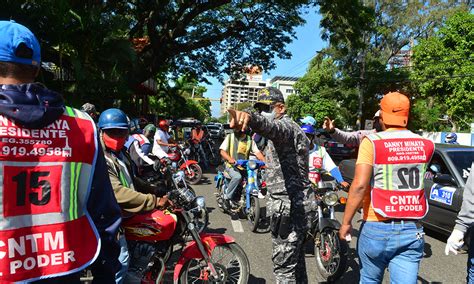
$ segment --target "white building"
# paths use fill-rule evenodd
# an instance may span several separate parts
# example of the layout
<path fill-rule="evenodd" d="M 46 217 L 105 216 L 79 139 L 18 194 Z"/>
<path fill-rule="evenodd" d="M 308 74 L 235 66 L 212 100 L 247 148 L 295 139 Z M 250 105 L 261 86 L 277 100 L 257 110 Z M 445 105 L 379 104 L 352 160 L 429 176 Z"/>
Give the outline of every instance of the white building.
<path fill-rule="evenodd" d="M 237 104 L 245 102 L 255 103 L 257 100 L 257 94 L 259 90 L 267 86 L 267 82 L 262 80 L 262 76 L 260 75 L 258 76 L 251 76 L 250 79 L 248 75 L 245 80 L 227 80 L 223 88 L 221 96 L 221 109 L 220 111 L 221 115 L 226 114 L 228 108 L 235 108 Z"/>
<path fill-rule="evenodd" d="M 272 86 L 277 88 L 284 94 L 285 101 L 289 95 L 295 93 L 293 86 L 299 78 L 297 77 L 291 77 L 277 76 L 270 80 L 263 80 L 262 73 L 258 74 L 245 74 L 245 78 L 238 80 L 232 80 L 230 79 L 226 81 L 221 94 L 221 105 L 220 114 L 224 116 L 229 108 L 235 108 L 237 104 L 245 102 L 255 103 L 257 100 L 257 94 L 259 90 L 268 86 Z"/>
<path fill-rule="evenodd" d="M 295 93 L 296 92 L 294 89 L 294 85 L 299 78 L 299 77 L 278 76 L 276 76 L 270 80 L 270 84 L 271 86 L 279 89 L 283 94 L 285 101 L 286 101 L 288 96 Z"/>

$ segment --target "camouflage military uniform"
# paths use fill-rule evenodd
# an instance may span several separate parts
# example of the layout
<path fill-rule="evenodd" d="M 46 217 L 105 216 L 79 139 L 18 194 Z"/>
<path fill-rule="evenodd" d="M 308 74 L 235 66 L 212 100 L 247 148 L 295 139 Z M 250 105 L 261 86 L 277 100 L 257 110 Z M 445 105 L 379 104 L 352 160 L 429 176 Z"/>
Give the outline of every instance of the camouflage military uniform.
<path fill-rule="evenodd" d="M 307 226 L 303 202 L 309 186 L 308 175 L 308 156 L 309 142 L 304 133 L 300 130 L 299 126 L 286 115 L 274 121 L 270 121 L 257 114 L 253 114 L 249 125 L 255 132 L 269 139 L 265 152 L 267 164 L 266 177 L 267 186 L 270 196 L 267 206 L 271 216 L 276 213 L 289 214 L 290 220 L 290 226 L 289 235 L 283 239 L 278 235 L 272 234 L 273 249 L 272 258 L 274 265 L 274 273 L 278 283 L 308 283 L 305 264 L 303 244 L 307 230 Z"/>

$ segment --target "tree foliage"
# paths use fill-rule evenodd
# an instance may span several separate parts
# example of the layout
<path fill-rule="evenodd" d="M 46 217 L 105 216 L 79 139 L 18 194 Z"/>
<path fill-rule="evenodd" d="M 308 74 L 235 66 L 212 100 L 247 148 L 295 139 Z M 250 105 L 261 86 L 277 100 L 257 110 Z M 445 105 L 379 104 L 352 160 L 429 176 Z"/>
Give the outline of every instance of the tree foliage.
<path fill-rule="evenodd" d="M 336 111 L 329 112 L 331 117 L 338 117 L 347 125 L 354 126 L 360 115 L 362 126 L 364 119 L 371 119 L 374 113 L 378 108 L 378 101 L 385 93 L 396 90 L 401 91 L 412 97 L 416 92 L 416 84 L 410 82 L 409 76 L 410 72 L 409 68 L 404 67 L 405 63 L 399 54 L 404 52 L 409 56 L 408 50 L 417 42 L 433 35 L 435 31 L 439 29 L 448 16 L 460 11 L 469 9 L 468 1 L 454 2 L 441 0 L 427 1 L 337 0 L 318 0 L 319 9 L 322 19 L 320 24 L 323 32 L 323 39 L 328 40 L 328 46 L 319 52 L 317 62 L 331 62 L 331 64 L 318 64 L 320 70 L 314 71 L 314 61 L 309 67 L 307 73 L 297 84 L 303 97 L 297 99 L 293 97 L 290 102 L 294 105 L 291 110 L 301 113 L 300 108 L 316 109 L 312 106 L 304 106 L 297 103 L 301 101 L 311 104 L 317 104 L 323 102 L 320 97 L 330 101 L 336 106 Z M 310 92 L 313 97 L 310 101 L 306 96 L 305 92 Z M 363 107 L 358 115 L 359 105 Z M 325 73 L 327 77 L 320 75 Z"/>
<path fill-rule="evenodd" d="M 431 98 L 436 101 L 435 109 L 439 109 L 437 118 L 447 115 L 453 123 L 453 132 L 459 129 L 464 130 L 470 129 L 469 128 L 474 116 L 474 57 L 473 53 L 474 47 L 474 15 L 468 12 L 456 14 L 447 20 L 446 24 L 437 32 L 435 36 L 422 40 L 419 45 L 415 47 L 414 51 L 413 60 L 414 67 L 410 78 L 415 81 L 418 88 L 418 96 L 422 99 Z"/>
<path fill-rule="evenodd" d="M 294 86 L 298 94 L 289 95 L 287 102 L 289 116 L 290 115 L 295 118 L 303 117 L 307 115 L 311 115 L 317 119 L 321 123 L 326 116 L 336 118 L 346 124 L 352 117 L 347 111 L 352 106 L 346 105 L 355 94 L 355 90 L 344 89 L 344 87 L 337 75 L 338 69 L 332 59 L 327 58 L 325 59 L 320 56 L 313 59 L 307 72 Z"/>
<path fill-rule="evenodd" d="M 152 97 L 150 100 L 150 107 L 152 111 L 162 117 L 177 119 L 180 118 L 195 118 L 201 121 L 205 121 L 211 117 L 211 102 L 207 99 L 203 98 L 203 94 L 207 91 L 205 87 L 199 86 L 196 80 L 184 76 L 168 85 L 166 89 L 162 90 L 158 97 Z"/>
<path fill-rule="evenodd" d="M 132 105 L 130 96 L 139 84 L 149 79 L 156 79 L 159 83 L 159 95 L 168 89 L 167 80 L 175 80 L 184 75 L 202 81 L 207 75 L 222 79 L 225 74 L 231 74 L 248 64 L 256 64 L 267 70 L 275 68 L 275 57 L 289 58 L 291 54 L 284 48 L 295 36 L 294 27 L 302 24 L 301 9 L 310 0 L 238 1 L 222 0 L 188 1 L 175 0 L 171 1 L 130 0 L 112 1 L 38 0 L 3 0 L 0 12 L 0 19 L 13 19 L 31 28 L 40 40 L 43 51 L 43 61 L 53 63 L 68 74 L 59 76 L 61 80 L 44 79 L 47 84 L 64 93 L 69 102 L 77 105 L 85 101 L 91 101 L 103 107 L 109 106 L 117 99 L 121 99 L 125 108 Z"/>

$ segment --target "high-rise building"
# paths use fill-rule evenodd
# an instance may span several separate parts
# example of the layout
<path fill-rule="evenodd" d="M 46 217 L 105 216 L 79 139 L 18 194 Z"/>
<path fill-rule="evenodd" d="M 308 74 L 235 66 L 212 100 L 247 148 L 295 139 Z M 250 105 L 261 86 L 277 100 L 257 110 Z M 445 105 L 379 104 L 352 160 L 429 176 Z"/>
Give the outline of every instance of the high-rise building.
<path fill-rule="evenodd" d="M 221 98 L 221 108 L 220 112 L 222 116 L 226 114 L 227 109 L 236 107 L 240 103 L 248 102 L 254 104 L 257 100 L 257 94 L 259 90 L 267 86 L 267 82 L 263 80 L 262 69 L 256 66 L 250 66 L 245 69 L 242 78 L 238 79 L 229 79 L 226 81 L 222 91 Z"/>
<path fill-rule="evenodd" d="M 241 79 L 229 79 L 226 81 L 221 94 L 221 105 L 220 114 L 224 116 L 229 108 L 235 108 L 240 103 L 248 102 L 253 105 L 258 99 L 257 95 L 259 90 L 268 86 L 272 86 L 278 88 L 284 94 L 285 101 L 289 95 L 295 93 L 293 86 L 299 78 L 297 77 L 293 77 L 277 76 L 270 80 L 263 80 L 262 71 L 259 67 L 251 66 L 246 68 Z"/>

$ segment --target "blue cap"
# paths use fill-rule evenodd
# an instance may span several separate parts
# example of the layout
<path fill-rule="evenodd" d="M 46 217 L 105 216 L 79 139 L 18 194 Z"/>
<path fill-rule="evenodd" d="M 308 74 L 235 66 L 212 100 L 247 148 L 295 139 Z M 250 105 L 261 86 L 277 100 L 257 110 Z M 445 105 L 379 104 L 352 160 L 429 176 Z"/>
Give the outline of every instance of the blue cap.
<path fill-rule="evenodd" d="M 310 125 L 315 126 L 316 124 L 317 123 L 315 118 L 311 116 L 307 116 L 302 119 L 300 119 L 300 122 L 304 123 L 302 124 L 306 124 Z"/>
<path fill-rule="evenodd" d="M 34 35 L 28 28 L 13 21 L 0 21 L 0 62 L 10 62 L 35 66 L 39 66 L 41 61 L 41 55 L 40 46 L 38 41 Z M 15 54 L 17 49 L 22 42 L 24 44 L 33 51 L 33 55 L 31 59 L 19 57 Z"/>

